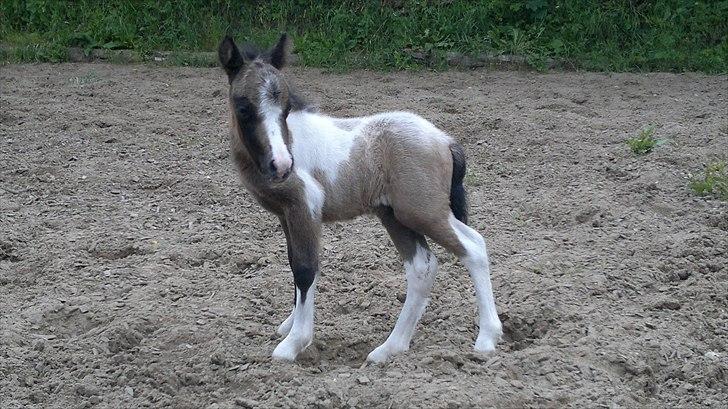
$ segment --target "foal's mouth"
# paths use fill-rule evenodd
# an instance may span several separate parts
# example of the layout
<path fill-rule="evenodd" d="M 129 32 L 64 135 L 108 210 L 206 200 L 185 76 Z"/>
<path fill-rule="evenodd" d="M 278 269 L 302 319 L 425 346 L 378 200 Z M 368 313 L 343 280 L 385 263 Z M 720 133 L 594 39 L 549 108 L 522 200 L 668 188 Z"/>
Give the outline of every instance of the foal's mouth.
<path fill-rule="evenodd" d="M 290 169 L 285 172 L 282 176 L 272 175 L 271 179 L 273 183 L 281 183 L 287 180 L 293 172 L 293 167 L 290 168 Z"/>

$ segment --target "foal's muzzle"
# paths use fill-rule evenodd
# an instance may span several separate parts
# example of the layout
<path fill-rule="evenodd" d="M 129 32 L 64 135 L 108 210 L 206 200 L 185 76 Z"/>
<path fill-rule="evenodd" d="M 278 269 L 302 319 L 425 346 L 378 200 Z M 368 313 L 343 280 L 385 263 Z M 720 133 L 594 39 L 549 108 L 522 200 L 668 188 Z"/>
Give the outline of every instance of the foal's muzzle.
<path fill-rule="evenodd" d="M 291 158 L 290 163 L 279 164 L 276 160 L 271 159 L 268 164 L 268 172 L 270 177 L 272 181 L 277 182 L 283 182 L 289 177 L 292 172 L 293 168 L 293 161 Z"/>

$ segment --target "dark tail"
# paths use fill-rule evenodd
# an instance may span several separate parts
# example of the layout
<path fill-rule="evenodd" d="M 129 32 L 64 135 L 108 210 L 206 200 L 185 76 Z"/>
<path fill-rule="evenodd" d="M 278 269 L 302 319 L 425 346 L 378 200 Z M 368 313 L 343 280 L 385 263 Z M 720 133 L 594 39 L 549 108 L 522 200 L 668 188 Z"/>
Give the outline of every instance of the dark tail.
<path fill-rule="evenodd" d="M 450 207 L 455 217 L 462 222 L 467 224 L 467 218 L 468 208 L 465 188 L 462 183 L 466 173 L 466 162 L 464 150 L 460 144 L 454 143 L 450 146 L 453 161 L 453 167 L 450 196 Z"/>

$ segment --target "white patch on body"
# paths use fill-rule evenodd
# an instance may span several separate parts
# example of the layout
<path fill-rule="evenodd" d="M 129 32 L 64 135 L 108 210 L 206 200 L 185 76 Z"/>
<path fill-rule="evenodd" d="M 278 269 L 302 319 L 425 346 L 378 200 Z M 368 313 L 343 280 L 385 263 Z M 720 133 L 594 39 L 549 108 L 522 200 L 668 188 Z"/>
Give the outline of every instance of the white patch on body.
<path fill-rule="evenodd" d="M 263 119 L 263 126 L 266 131 L 270 145 L 272 157 L 277 173 L 279 177 L 283 176 L 292 166 L 292 159 L 290 154 L 283 139 L 280 120 L 282 113 L 282 108 L 268 96 L 269 92 L 270 82 L 266 82 L 261 89 L 260 94 L 260 114 Z"/>
<path fill-rule="evenodd" d="M 466 251 L 466 255 L 460 259 L 467 269 L 474 284 L 479 311 L 479 333 L 475 345 L 476 350 L 482 352 L 490 352 L 495 350 L 495 346 L 502 335 L 502 325 L 498 317 L 491 284 L 489 264 L 485 241 L 478 232 L 458 220 L 451 214 L 449 218 L 449 222 Z"/>
<path fill-rule="evenodd" d="M 305 302 L 301 302 L 301 291 L 296 287 L 296 305 L 293 314 L 293 321 L 290 330 L 287 335 L 277 346 L 274 350 L 272 356 L 275 359 L 290 361 L 294 361 L 297 355 L 309 346 L 313 339 L 314 313 L 314 306 L 316 278 L 307 291 Z"/>
<path fill-rule="evenodd" d="M 448 146 L 455 141 L 447 134 L 425 119 L 418 115 L 410 112 L 397 111 L 393 112 L 382 113 L 365 118 L 366 122 L 372 123 L 379 122 L 379 126 L 384 127 L 398 136 L 407 138 L 421 142 L 428 142 L 434 145 L 441 145 Z"/>
<path fill-rule="evenodd" d="M 304 111 L 296 111 L 289 114 L 287 122 L 292 139 L 292 151 L 297 169 L 302 169 L 312 173 L 317 170 L 321 172 L 328 178 L 330 183 L 335 183 L 340 165 L 349 159 L 351 149 L 358 135 L 357 128 L 348 130 L 336 125 L 336 119 L 316 113 Z"/>
<path fill-rule="evenodd" d="M 435 277 L 437 269 L 437 260 L 432 252 L 418 244 L 413 258 L 404 262 L 405 271 L 407 280 L 407 293 L 405 302 L 392 332 L 384 343 L 372 351 L 366 359 L 371 362 L 380 363 L 387 361 L 391 356 L 409 349 L 411 339 L 414 333 L 417 323 L 421 317 L 429 301 L 429 296 Z"/>
<path fill-rule="evenodd" d="M 320 220 L 325 199 L 325 195 L 323 187 L 320 184 L 308 171 L 296 167 L 295 173 L 304 182 L 304 192 L 307 205 L 311 214 L 314 219 Z"/>

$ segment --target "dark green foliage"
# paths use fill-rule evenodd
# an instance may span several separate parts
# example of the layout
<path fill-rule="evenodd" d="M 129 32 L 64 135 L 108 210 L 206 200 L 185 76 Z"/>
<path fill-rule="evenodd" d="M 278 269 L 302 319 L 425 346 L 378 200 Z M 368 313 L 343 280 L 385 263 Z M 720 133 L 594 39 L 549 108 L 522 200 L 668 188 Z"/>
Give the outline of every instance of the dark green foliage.
<path fill-rule="evenodd" d="M 230 32 L 240 40 L 271 43 L 281 31 L 289 31 L 294 37 L 297 50 L 305 64 L 329 67 L 409 68 L 422 63 L 412 58 L 412 51 L 424 56 L 429 64 L 441 64 L 446 51 L 457 51 L 467 53 L 510 53 L 524 55 L 537 67 L 548 58 L 563 59 L 578 67 L 597 70 L 650 70 L 728 72 L 728 1 L 647 0 L 585 0 L 563 1 L 533 0 L 399 0 L 339 1 L 289 0 L 280 1 L 192 0 L 112 0 L 102 1 L 2 0 L 0 4 L 0 42 L 17 48 L 9 58 L 26 61 L 63 59 L 63 48 L 73 45 L 85 48 L 129 48 L 144 52 L 154 50 L 191 51 L 198 50 L 213 51 L 223 35 Z"/>

